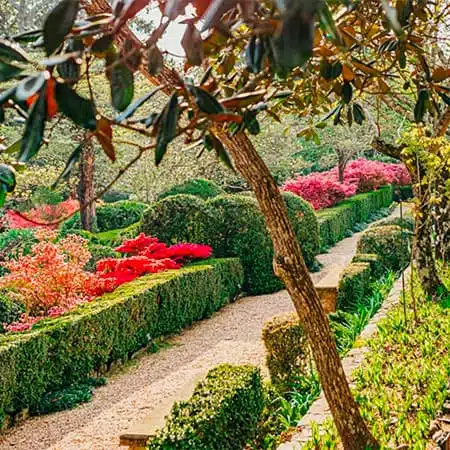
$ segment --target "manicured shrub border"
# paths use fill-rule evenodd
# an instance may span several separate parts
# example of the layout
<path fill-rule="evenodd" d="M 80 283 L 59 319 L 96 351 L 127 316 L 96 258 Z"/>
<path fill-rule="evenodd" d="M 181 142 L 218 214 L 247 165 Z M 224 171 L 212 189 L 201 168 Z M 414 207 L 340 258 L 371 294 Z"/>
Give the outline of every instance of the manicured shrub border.
<path fill-rule="evenodd" d="M 143 277 L 120 287 L 113 293 L 105 295 L 96 301 L 83 305 L 60 317 L 41 321 L 30 332 L 0 336 L 0 429 L 3 418 L 28 408 L 35 409 L 46 392 L 57 390 L 86 378 L 95 371 L 102 371 L 115 361 L 123 361 L 157 337 L 176 332 L 195 321 L 209 316 L 235 297 L 239 292 L 243 283 L 243 269 L 238 259 L 221 259 L 194 264 L 176 271 L 170 271 Z"/>
<path fill-rule="evenodd" d="M 258 423 L 264 407 L 264 397 L 261 376 L 258 368 L 250 366 L 242 366 L 222 365 L 211 370 L 203 381 L 198 384 L 191 398 L 185 402 L 176 403 L 173 407 L 165 426 L 149 444 L 147 448 L 151 450 L 163 450 L 167 449 L 176 450 L 188 449 L 231 450 L 241 450 L 249 440 L 253 438 L 256 433 Z"/>
<path fill-rule="evenodd" d="M 393 197 L 393 190 L 392 186 L 385 186 L 375 191 L 356 195 L 340 203 L 335 207 L 322 210 L 317 213 L 318 218 L 321 243 L 323 248 L 330 247 L 346 237 L 353 231 L 358 224 L 366 223 L 370 220 L 372 215 L 381 209 L 389 207 L 392 203 Z"/>

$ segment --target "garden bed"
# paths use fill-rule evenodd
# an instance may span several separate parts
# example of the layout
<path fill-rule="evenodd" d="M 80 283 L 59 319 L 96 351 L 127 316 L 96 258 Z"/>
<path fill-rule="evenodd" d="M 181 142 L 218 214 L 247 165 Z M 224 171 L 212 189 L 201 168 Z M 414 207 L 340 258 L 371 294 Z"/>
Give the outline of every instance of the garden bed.
<path fill-rule="evenodd" d="M 145 276 L 120 287 L 115 291 L 57 318 L 44 320 L 35 325 L 31 331 L 18 334 L 10 334 L 0 337 L 0 425 L 7 416 L 13 416 L 25 409 L 36 410 L 44 394 L 82 380 L 94 372 L 105 371 L 113 361 L 124 361 L 139 349 L 147 345 L 155 338 L 175 332 L 197 320 L 207 317 L 237 296 L 243 284 L 243 271 L 238 259 L 221 259 L 198 263 L 178 270 Z"/>

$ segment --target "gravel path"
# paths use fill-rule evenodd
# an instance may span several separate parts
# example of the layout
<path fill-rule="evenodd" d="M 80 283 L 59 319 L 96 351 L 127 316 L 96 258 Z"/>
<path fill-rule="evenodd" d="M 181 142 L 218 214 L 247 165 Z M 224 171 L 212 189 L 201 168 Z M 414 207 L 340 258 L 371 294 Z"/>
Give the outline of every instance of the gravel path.
<path fill-rule="evenodd" d="M 169 340 L 171 346 L 153 354 L 147 354 L 136 360 L 135 365 L 109 377 L 108 384 L 96 390 L 93 401 L 72 410 L 30 419 L 0 438 L 0 449 L 33 450 L 106 450 L 118 449 L 119 435 L 146 417 L 177 389 L 217 365 L 223 363 L 259 365 L 265 372 L 265 353 L 260 333 L 265 322 L 276 315 L 293 311 L 293 306 L 286 292 L 282 291 L 271 295 L 244 298 L 224 308 L 209 319 L 198 323 Z M 324 267 L 321 272 L 313 274 L 314 282 L 318 281 L 332 271 L 349 263 L 355 253 L 359 232 L 337 244 L 329 253 L 318 256 Z"/>

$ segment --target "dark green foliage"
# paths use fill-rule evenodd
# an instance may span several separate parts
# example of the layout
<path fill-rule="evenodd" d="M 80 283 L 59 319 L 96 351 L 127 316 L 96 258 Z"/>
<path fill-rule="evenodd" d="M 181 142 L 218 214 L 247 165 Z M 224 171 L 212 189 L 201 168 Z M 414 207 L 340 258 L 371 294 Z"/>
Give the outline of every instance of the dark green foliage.
<path fill-rule="evenodd" d="M 395 272 L 402 270 L 408 266 L 410 262 L 410 244 L 411 234 L 395 225 L 370 228 L 364 233 L 359 240 L 357 249 L 358 253 L 366 253 L 377 254 L 381 263 L 387 270 L 391 270 Z"/>
<path fill-rule="evenodd" d="M 210 244 L 211 240 L 210 236 L 213 231 L 215 218 L 212 208 L 200 198 L 193 195 L 187 195 L 181 194 L 168 197 L 151 205 L 144 213 L 141 223 L 140 231 L 148 235 L 158 237 L 163 243 L 172 244 L 183 242 Z"/>
<path fill-rule="evenodd" d="M 38 242 L 36 238 L 35 239 L 34 232 L 30 229 L 11 229 L 0 234 L 0 261 L 5 261 L 13 259 L 17 261 L 21 256 L 29 254 L 33 245 Z M 0 266 L 0 275 L 3 275 L 6 271 L 6 269 Z"/>
<path fill-rule="evenodd" d="M 369 263 L 363 263 L 351 263 L 345 268 L 341 275 L 338 287 L 337 306 L 339 310 L 348 311 L 355 311 L 358 304 L 362 302 L 364 297 L 368 292 L 371 276 L 371 268 Z"/>
<path fill-rule="evenodd" d="M 353 230 L 357 224 L 366 223 L 370 221 L 373 214 L 382 209 L 391 205 L 393 197 L 391 186 L 385 186 L 376 191 L 356 195 L 340 203 L 335 207 L 322 210 L 317 213 L 318 218 L 321 244 L 322 248 L 326 248 L 332 246 L 336 243 L 344 238 L 348 232 Z"/>
<path fill-rule="evenodd" d="M 96 268 L 97 262 L 103 259 L 110 258 L 116 258 L 120 255 L 111 248 L 111 247 L 103 245 L 97 244 L 89 244 L 89 250 L 91 254 L 91 257 L 84 269 L 90 272 L 95 272 Z"/>
<path fill-rule="evenodd" d="M 414 197 L 413 189 L 411 185 L 407 186 L 394 186 L 394 199 L 396 202 L 409 200 Z"/>
<path fill-rule="evenodd" d="M 271 381 L 282 391 L 286 391 L 290 389 L 301 375 L 308 375 L 310 371 L 311 355 L 306 336 L 303 328 L 296 313 L 293 313 L 275 317 L 264 325 L 262 336 L 266 350 L 266 363 L 270 373 Z"/>
<path fill-rule="evenodd" d="M 197 385 L 192 396 L 188 401 L 175 404 L 167 420 L 166 425 L 148 445 L 148 450 L 188 450 L 241 450 L 256 434 L 258 423 L 264 407 L 264 395 L 260 372 L 258 368 L 250 366 L 239 366 L 223 365 L 210 370 L 205 380 Z"/>
<path fill-rule="evenodd" d="M 61 194 L 61 193 L 55 191 L 44 186 L 38 186 L 32 195 L 31 199 L 32 205 L 45 205 L 47 204 L 52 205 L 56 205 L 65 200 Z"/>
<path fill-rule="evenodd" d="M 39 403 L 30 412 L 36 415 L 47 414 L 72 409 L 80 404 L 89 402 L 92 399 L 95 388 L 106 384 L 106 378 L 88 378 L 86 381 L 76 384 L 71 385 L 59 391 L 45 394 Z"/>
<path fill-rule="evenodd" d="M 214 210 L 215 223 L 209 228 L 212 238 L 211 242 L 215 256 L 222 257 L 236 256 L 240 258 L 245 271 L 245 284 L 244 288 L 247 292 L 255 295 L 274 292 L 282 288 L 282 282 L 274 275 L 272 266 L 273 256 L 273 246 L 262 215 L 255 199 L 249 197 L 234 195 L 223 195 L 210 200 L 206 203 Z"/>
<path fill-rule="evenodd" d="M 83 381 L 95 370 L 100 370 L 114 361 L 124 361 L 136 351 L 162 335 L 173 333 L 197 320 L 207 317 L 237 296 L 243 282 L 242 267 L 237 259 L 212 260 L 173 271 L 143 277 L 120 287 L 113 293 L 105 295 L 99 300 L 85 304 L 60 317 L 41 321 L 29 332 L 0 336 L 0 417 L 5 414 L 13 414 L 25 408 L 36 408 L 45 393 L 57 391 L 74 383 Z"/>
<path fill-rule="evenodd" d="M 129 200 L 130 196 L 130 194 L 128 193 L 116 191 L 109 191 L 102 196 L 102 200 L 106 203 L 114 203 L 120 201 Z"/>
<path fill-rule="evenodd" d="M 3 332 L 3 324 L 8 324 L 19 320 L 20 316 L 25 312 L 25 307 L 21 304 L 14 301 L 9 298 L 6 291 L 0 291 L 0 333 Z"/>
<path fill-rule="evenodd" d="M 99 232 L 108 231 L 126 227 L 140 220 L 144 211 L 148 208 L 148 205 L 142 203 L 130 201 L 119 201 L 117 202 L 108 204 L 97 208 L 97 228 Z M 62 224 L 62 231 L 65 232 L 73 230 L 81 229 L 80 215 L 77 213 Z"/>
<path fill-rule="evenodd" d="M 171 188 L 159 195 L 158 200 L 161 200 L 167 197 L 177 195 L 179 194 L 194 195 L 206 200 L 207 199 L 215 197 L 224 193 L 223 189 L 217 184 L 215 182 L 204 179 L 196 179 L 190 180 L 182 184 L 173 186 Z"/>
<path fill-rule="evenodd" d="M 415 224 L 415 220 L 411 217 L 406 217 L 403 217 L 403 221 L 400 217 L 390 218 L 386 219 L 376 223 L 373 227 L 389 226 L 393 226 L 391 225 L 397 226 L 411 232 L 414 232 Z"/>
<path fill-rule="evenodd" d="M 361 254 L 357 253 L 352 260 L 352 263 L 369 263 L 371 271 L 371 276 L 373 279 L 377 279 L 382 276 L 386 272 L 385 268 L 382 264 L 377 254 Z"/>
<path fill-rule="evenodd" d="M 300 245 L 305 262 L 309 269 L 314 268 L 316 255 L 320 253 L 320 246 L 319 227 L 317 217 L 311 205 L 300 197 L 291 193 L 285 192 L 283 194 L 284 201 L 287 207 L 289 218 L 294 229 L 295 234 Z"/>

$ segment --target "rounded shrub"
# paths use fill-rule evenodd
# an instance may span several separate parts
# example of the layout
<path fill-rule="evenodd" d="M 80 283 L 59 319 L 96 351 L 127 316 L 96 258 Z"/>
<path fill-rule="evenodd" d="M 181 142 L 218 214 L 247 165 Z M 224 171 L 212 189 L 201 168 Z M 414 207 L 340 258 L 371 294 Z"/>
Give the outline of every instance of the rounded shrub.
<path fill-rule="evenodd" d="M 410 247 L 411 233 L 408 232 L 395 225 L 374 227 L 369 229 L 363 233 L 358 243 L 357 252 L 365 254 L 377 254 L 381 263 L 387 270 L 398 271 L 402 270 L 407 267 L 410 261 Z"/>
<path fill-rule="evenodd" d="M 400 217 L 390 218 L 385 219 L 378 222 L 372 226 L 372 228 L 384 226 L 398 226 L 402 228 L 411 232 L 414 232 L 415 224 L 415 220 L 411 217 L 406 216 L 401 219 Z"/>
<path fill-rule="evenodd" d="M 114 203 L 120 201 L 129 200 L 130 198 L 130 194 L 125 192 L 115 191 L 108 191 L 102 196 L 102 200 L 106 203 Z"/>
<path fill-rule="evenodd" d="M 289 218 L 294 229 L 298 241 L 301 247 L 302 253 L 306 264 L 311 270 L 315 264 L 315 258 L 320 252 L 320 240 L 318 219 L 312 206 L 306 201 L 300 197 L 288 192 L 283 192 L 282 195 L 287 208 Z"/>
<path fill-rule="evenodd" d="M 143 203 L 130 201 L 118 201 L 118 202 L 107 204 L 96 209 L 96 215 L 97 229 L 99 232 L 103 232 L 127 227 L 139 221 L 143 213 L 148 207 L 148 205 Z M 62 231 L 65 232 L 72 230 L 76 230 L 81 228 L 80 214 L 77 213 L 62 224 Z"/>
<path fill-rule="evenodd" d="M 211 244 L 211 229 L 214 229 L 214 213 L 211 207 L 203 200 L 197 196 L 180 194 L 168 197 L 154 203 L 147 209 L 143 215 L 139 231 L 149 235 L 157 237 L 159 240 L 168 244 L 173 244 L 181 242 L 187 242 L 207 244 Z"/>
<path fill-rule="evenodd" d="M 158 196 L 158 201 L 168 197 L 183 194 L 188 195 L 192 195 L 197 196 L 203 199 L 207 199 L 215 197 L 224 193 L 223 189 L 216 183 L 212 181 L 204 179 L 193 179 L 186 182 L 182 184 L 173 186 Z"/>

